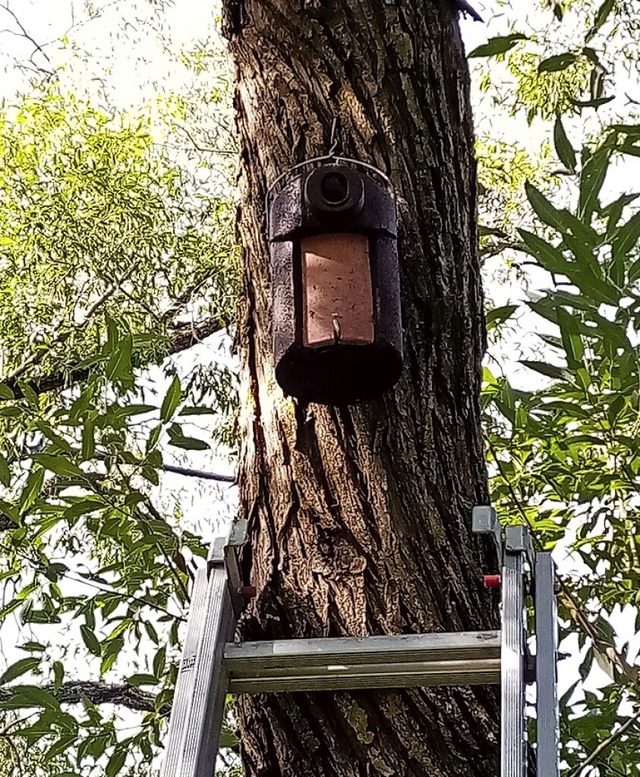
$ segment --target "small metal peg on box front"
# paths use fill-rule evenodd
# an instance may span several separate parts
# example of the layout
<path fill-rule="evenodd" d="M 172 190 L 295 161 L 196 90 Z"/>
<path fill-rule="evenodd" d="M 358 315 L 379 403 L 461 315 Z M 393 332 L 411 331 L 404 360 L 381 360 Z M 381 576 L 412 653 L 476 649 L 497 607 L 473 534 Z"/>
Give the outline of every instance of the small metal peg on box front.
<path fill-rule="evenodd" d="M 376 397 L 396 384 L 402 369 L 402 336 L 397 238 L 397 210 L 390 182 L 380 170 L 359 161 L 324 156 L 299 164 L 277 179 L 266 198 L 273 296 L 273 337 L 276 380 L 286 394 L 311 402 L 339 405 Z"/>

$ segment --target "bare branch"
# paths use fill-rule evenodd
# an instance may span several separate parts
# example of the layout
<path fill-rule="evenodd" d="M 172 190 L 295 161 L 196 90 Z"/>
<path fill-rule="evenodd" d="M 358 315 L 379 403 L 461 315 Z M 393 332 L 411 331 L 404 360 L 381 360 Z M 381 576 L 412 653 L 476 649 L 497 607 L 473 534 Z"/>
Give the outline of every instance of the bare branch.
<path fill-rule="evenodd" d="M 17 528 L 16 523 L 7 516 L 1 513 L 0 514 L 0 531 L 8 531 Z"/>
<path fill-rule="evenodd" d="M 8 2 L 1 6 L 14 20 L 20 31 L 19 36 L 24 38 L 35 47 L 30 56 L 30 61 L 36 70 L 47 75 L 52 79 L 55 75 L 55 69 L 51 60 L 43 48 L 28 32 L 16 14 L 9 6 Z M 36 53 L 40 53 L 51 69 L 41 68 L 34 62 L 33 58 Z M 13 31 L 7 31 L 13 33 Z"/>
<path fill-rule="evenodd" d="M 236 483 L 236 475 L 229 475 L 181 467 L 164 463 L 162 466 L 163 471 L 178 474 L 183 476 L 192 477 L 205 480 L 210 480 L 228 483 Z"/>
<path fill-rule="evenodd" d="M 465 0 L 454 0 L 454 4 L 461 14 L 468 16 L 475 21 L 483 22 L 482 18 L 476 10 Z"/>

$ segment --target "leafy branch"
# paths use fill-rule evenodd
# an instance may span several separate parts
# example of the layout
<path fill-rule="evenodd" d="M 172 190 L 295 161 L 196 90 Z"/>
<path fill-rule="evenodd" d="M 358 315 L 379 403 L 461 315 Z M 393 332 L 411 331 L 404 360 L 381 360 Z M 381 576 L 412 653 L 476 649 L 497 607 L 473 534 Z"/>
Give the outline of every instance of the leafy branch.
<path fill-rule="evenodd" d="M 30 380 L 21 380 L 16 376 L 10 376 L 0 382 L 0 387 L 5 386 L 11 393 L 14 399 L 21 399 L 25 397 L 25 392 L 31 390 L 37 395 L 41 395 L 58 390 L 66 389 L 75 384 L 82 383 L 88 379 L 93 372 L 88 366 L 74 369 L 62 370 Z M 188 349 L 215 333 L 222 331 L 228 326 L 228 322 L 213 318 L 209 318 L 197 324 L 184 324 L 175 328 L 166 351 L 167 355 L 172 355 Z M 11 397 L 0 395 L 0 402 L 7 401 Z M 98 359 L 98 355 L 94 354 L 93 358 Z"/>
<path fill-rule="evenodd" d="M 111 684 L 102 682 L 86 681 L 68 681 L 63 683 L 58 687 L 54 684 L 37 686 L 38 690 L 52 697 L 62 704 L 80 704 L 84 697 L 94 704 L 111 704 L 124 706 L 132 710 L 147 712 L 159 711 L 163 715 L 168 715 L 171 707 L 170 702 L 164 702 L 160 710 L 155 708 L 156 695 L 126 684 Z M 9 687 L 0 688 L 0 704 L 6 708 L 12 707 L 14 702 L 25 694 L 27 703 L 20 703 L 21 708 L 28 706 L 29 691 L 33 686 L 16 685 Z M 41 694 L 33 694 L 33 703 L 37 705 L 38 699 L 44 700 Z"/>
<path fill-rule="evenodd" d="M 640 720 L 640 710 L 632 716 L 608 737 L 601 742 L 587 757 L 581 764 L 569 772 L 568 777 L 576 777 L 583 772 L 584 769 L 595 762 L 619 739 L 633 726 Z"/>
<path fill-rule="evenodd" d="M 120 291 L 120 286 L 136 269 L 138 262 L 133 262 L 119 280 L 114 283 L 99 297 L 94 302 L 85 313 L 83 322 L 81 325 L 59 332 L 58 334 L 46 348 L 39 349 L 26 359 L 23 363 L 8 374 L 5 382 L 16 381 L 29 369 L 39 364 L 45 357 L 49 353 L 56 347 L 62 345 L 70 338 L 72 334 L 91 320 L 96 312 L 117 292 Z"/>

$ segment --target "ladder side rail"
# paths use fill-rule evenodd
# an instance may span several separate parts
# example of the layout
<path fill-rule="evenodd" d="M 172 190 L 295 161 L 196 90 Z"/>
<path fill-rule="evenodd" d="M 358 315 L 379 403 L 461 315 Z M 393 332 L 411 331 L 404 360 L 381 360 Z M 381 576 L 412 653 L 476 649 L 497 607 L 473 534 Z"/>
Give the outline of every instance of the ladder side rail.
<path fill-rule="evenodd" d="M 559 705 L 557 693 L 557 663 L 558 645 L 556 600 L 555 593 L 555 566 L 550 553 L 537 553 L 536 560 L 535 589 L 536 634 L 536 679 L 537 777 L 559 777 Z"/>
<path fill-rule="evenodd" d="M 163 769 L 163 777 L 174 777 L 178 775 L 187 731 L 194 692 L 196 660 L 198 648 L 202 635 L 204 625 L 208 583 L 207 570 L 203 568 L 196 572 L 192 594 L 185 638 L 169 721 L 168 740 Z"/>
<path fill-rule="evenodd" d="M 232 603 L 230 597 L 226 571 L 222 555 L 217 555 L 210 563 L 210 574 L 205 614 L 194 674 L 195 678 L 189 724 L 185 737 L 180 770 L 174 774 L 166 774 L 165 777 L 214 777 L 226 696 L 228 691 L 228 675 L 223 662 L 223 651 L 225 643 L 231 638 L 235 625 Z"/>
<path fill-rule="evenodd" d="M 505 552 L 503 562 L 502 587 L 502 630 L 501 677 L 501 777 L 525 777 L 526 756 L 525 701 L 525 550 L 523 526 L 507 526 L 505 534 Z"/>

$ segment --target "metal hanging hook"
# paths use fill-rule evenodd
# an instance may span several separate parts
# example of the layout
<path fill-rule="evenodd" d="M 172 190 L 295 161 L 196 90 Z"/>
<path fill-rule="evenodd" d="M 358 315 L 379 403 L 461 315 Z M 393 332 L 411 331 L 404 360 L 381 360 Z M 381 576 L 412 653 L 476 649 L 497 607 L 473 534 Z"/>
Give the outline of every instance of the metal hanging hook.
<path fill-rule="evenodd" d="M 339 119 L 338 115 L 334 114 L 330 133 L 329 148 L 328 156 L 331 157 L 335 155 L 338 150 L 339 142 L 338 127 L 339 123 Z"/>
<path fill-rule="evenodd" d="M 343 156 L 338 153 L 340 146 L 340 135 L 339 131 L 340 119 L 338 115 L 334 113 L 331 127 L 328 153 L 310 158 L 294 165 L 279 175 L 269 186 L 265 195 L 264 204 L 265 216 L 268 212 L 270 199 L 275 189 L 283 180 L 296 171 L 307 166 L 320 164 L 326 162 L 332 162 L 338 164 L 345 164 L 365 169 L 379 176 L 393 192 L 393 187 L 390 179 L 383 171 L 372 165 L 353 158 Z"/>

